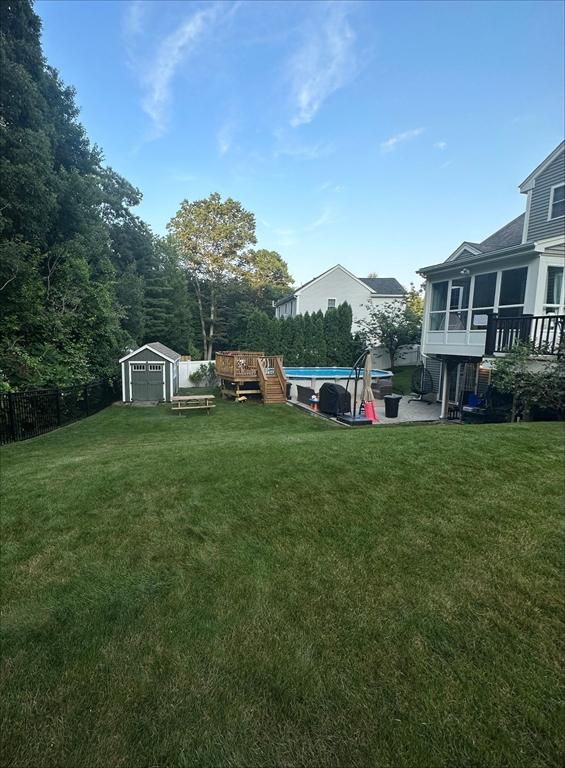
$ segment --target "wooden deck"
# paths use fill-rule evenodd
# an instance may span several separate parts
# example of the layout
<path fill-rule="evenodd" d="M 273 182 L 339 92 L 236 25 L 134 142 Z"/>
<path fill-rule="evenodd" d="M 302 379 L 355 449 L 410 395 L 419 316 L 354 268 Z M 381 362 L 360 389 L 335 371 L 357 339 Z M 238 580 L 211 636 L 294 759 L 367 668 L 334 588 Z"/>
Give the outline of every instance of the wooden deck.
<path fill-rule="evenodd" d="M 286 392 L 287 382 L 284 372 L 283 357 L 265 356 L 263 352 L 237 351 L 216 353 L 216 372 L 221 381 L 222 395 L 226 397 L 233 396 L 236 400 L 249 394 L 261 394 L 264 403 L 268 404 L 286 402 Z"/>

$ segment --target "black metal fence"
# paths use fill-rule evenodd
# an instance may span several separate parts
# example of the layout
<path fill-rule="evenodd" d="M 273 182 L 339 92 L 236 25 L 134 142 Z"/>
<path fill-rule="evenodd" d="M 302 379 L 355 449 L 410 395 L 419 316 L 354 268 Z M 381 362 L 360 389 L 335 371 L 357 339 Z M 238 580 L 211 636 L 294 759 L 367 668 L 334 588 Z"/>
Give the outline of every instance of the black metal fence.
<path fill-rule="evenodd" d="M 34 437 L 98 412 L 120 398 L 119 382 L 115 380 L 98 382 L 73 387 L 8 393 L 0 393 L 0 444 L 27 439 Z"/>

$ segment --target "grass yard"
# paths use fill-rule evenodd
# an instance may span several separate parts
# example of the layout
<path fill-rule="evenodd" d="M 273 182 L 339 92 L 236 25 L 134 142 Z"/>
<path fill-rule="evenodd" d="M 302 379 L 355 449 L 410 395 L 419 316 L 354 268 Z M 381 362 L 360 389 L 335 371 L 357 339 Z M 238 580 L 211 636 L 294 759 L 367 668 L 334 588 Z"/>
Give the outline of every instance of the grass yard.
<path fill-rule="evenodd" d="M 412 392 L 412 375 L 417 366 L 397 366 L 394 372 L 393 387 L 393 392 L 409 396 Z"/>
<path fill-rule="evenodd" d="M 2 451 L 2 766 L 23 768 L 365 766 L 383 768 L 560 766 L 564 755 L 558 710 L 562 603 L 563 425 L 556 424 L 340 429 L 285 406 L 219 403 L 215 413 L 172 416 L 168 408 L 110 408 L 82 422 Z"/>

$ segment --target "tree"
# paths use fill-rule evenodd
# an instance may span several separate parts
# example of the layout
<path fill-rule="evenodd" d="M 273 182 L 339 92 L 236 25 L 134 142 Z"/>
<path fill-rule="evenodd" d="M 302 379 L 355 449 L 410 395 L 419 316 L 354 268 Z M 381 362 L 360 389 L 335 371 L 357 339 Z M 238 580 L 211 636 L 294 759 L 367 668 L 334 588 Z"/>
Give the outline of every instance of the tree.
<path fill-rule="evenodd" d="M 562 414 L 565 409 L 565 360 L 561 358 L 533 368 L 531 359 L 532 351 L 530 343 L 517 344 L 511 351 L 504 356 L 495 360 L 491 381 L 496 390 L 512 396 L 511 421 L 515 421 L 519 418 L 526 420 L 530 418 L 532 409 L 536 407 L 546 410 L 552 410 Z"/>
<path fill-rule="evenodd" d="M 327 358 L 326 343 L 324 331 L 324 325 L 323 314 L 320 310 L 311 316 L 311 329 L 310 344 L 312 364 L 315 366 L 325 365 Z"/>
<path fill-rule="evenodd" d="M 324 315 L 324 332 L 326 347 L 327 363 L 331 366 L 336 366 L 340 365 L 341 353 L 340 324 L 340 318 L 336 308 L 329 308 Z"/>
<path fill-rule="evenodd" d="M 292 278 L 289 273 L 287 264 L 277 252 L 263 249 L 249 251 L 247 255 L 248 266 L 243 276 L 256 295 L 264 297 L 269 300 L 281 298 L 284 294 L 288 292 L 292 283 Z"/>
<path fill-rule="evenodd" d="M 181 259 L 194 286 L 198 309 L 204 359 L 212 359 L 217 324 L 220 293 L 227 280 L 240 279 L 244 274 L 250 272 L 252 260 L 247 248 L 256 242 L 255 231 L 255 219 L 252 213 L 246 211 L 240 203 L 230 198 L 223 201 L 218 193 L 213 193 L 206 199 L 190 202 L 184 199 L 178 212 L 168 225 L 168 229 L 177 248 Z"/>
<path fill-rule="evenodd" d="M 0 283 L 3 311 L 0 321 L 0 367 L 13 388 L 51 384 L 77 383 L 117 370 L 116 362 L 130 338 L 120 324 L 122 313 L 116 298 L 116 279 L 103 208 L 106 193 L 103 182 L 105 173 L 100 152 L 91 146 L 80 122 L 73 89 L 63 85 L 56 71 L 45 63 L 40 44 L 40 20 L 27 0 L 0 4 L 0 53 L 3 75 L 0 81 L 0 173 L 3 181 L 0 190 Z"/>
<path fill-rule="evenodd" d="M 264 312 L 256 309 L 249 315 L 245 343 L 245 348 L 249 350 L 263 352 L 266 354 L 271 354 L 270 343 L 271 339 L 269 326 L 271 321 L 269 317 Z"/>
<path fill-rule="evenodd" d="M 410 283 L 410 287 L 406 295 L 406 301 L 407 305 L 414 313 L 422 321 L 424 312 L 424 293 L 422 288 L 417 289 L 413 283 Z"/>
<path fill-rule="evenodd" d="M 351 306 L 346 301 L 338 306 L 337 310 L 338 326 L 337 349 L 337 356 L 338 360 L 337 365 L 342 366 L 351 366 L 355 360 L 352 356 L 352 321 L 353 319 Z"/>
<path fill-rule="evenodd" d="M 391 369 L 393 369 L 401 347 L 419 342 L 421 335 L 421 320 L 408 304 L 406 299 L 398 299 L 381 306 L 372 304 L 366 306 L 368 317 L 360 322 L 360 330 L 365 343 L 374 347 L 381 345 L 389 352 Z"/>

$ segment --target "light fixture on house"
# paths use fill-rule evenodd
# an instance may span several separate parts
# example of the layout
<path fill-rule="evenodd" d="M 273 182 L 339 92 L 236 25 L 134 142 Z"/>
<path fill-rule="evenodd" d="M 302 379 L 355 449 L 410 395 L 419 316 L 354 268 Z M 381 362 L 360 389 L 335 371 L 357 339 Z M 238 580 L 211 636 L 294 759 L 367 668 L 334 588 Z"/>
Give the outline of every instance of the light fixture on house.
<path fill-rule="evenodd" d="M 460 272 L 461 275 L 468 276 L 470 273 L 469 269 L 465 268 L 463 268 Z"/>

